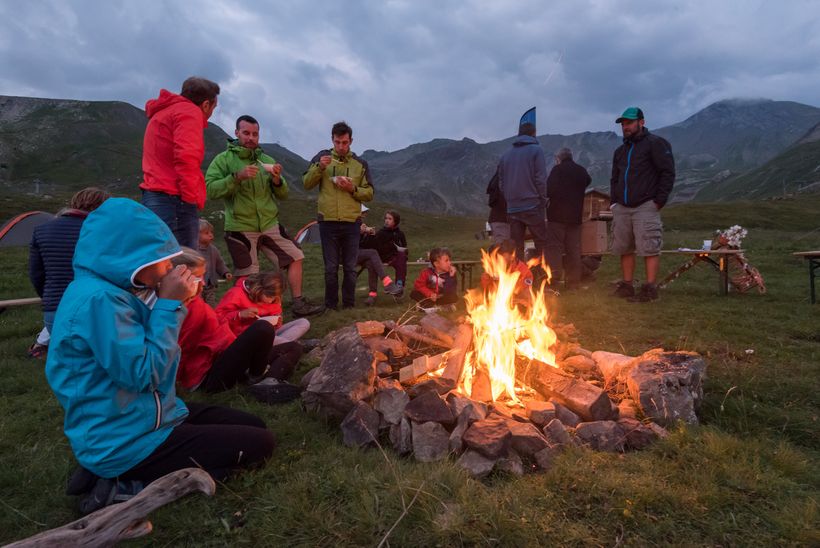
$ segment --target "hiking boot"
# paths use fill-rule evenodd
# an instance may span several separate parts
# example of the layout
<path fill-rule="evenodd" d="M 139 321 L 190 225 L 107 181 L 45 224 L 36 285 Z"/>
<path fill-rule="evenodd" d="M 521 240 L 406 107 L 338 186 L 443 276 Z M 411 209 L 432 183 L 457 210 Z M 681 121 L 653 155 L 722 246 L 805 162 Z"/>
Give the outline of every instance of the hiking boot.
<path fill-rule="evenodd" d="M 81 466 L 77 466 L 72 473 L 67 483 L 66 490 L 66 495 L 73 496 L 77 496 L 88 493 L 93 489 L 93 488 L 100 477 Z"/>
<path fill-rule="evenodd" d="M 622 298 L 629 298 L 634 296 L 635 292 L 634 287 L 631 282 L 619 281 L 613 295 L 614 296 Z"/>
<path fill-rule="evenodd" d="M 401 296 L 403 293 L 403 288 L 393 282 L 392 282 L 385 286 L 384 287 L 384 292 L 389 295 L 394 296 Z"/>
<path fill-rule="evenodd" d="M 46 359 L 48 350 L 48 345 L 43 345 L 35 342 L 28 348 L 27 353 L 28 357 L 38 359 Z"/>
<path fill-rule="evenodd" d="M 364 300 L 366 306 L 371 307 L 375 305 L 377 298 L 376 296 L 372 295 L 368 295 L 368 297 Z"/>
<path fill-rule="evenodd" d="M 292 309 L 294 316 L 301 317 L 320 314 L 325 311 L 325 306 L 318 304 L 314 304 L 308 301 L 303 295 L 294 299 Z"/>
<path fill-rule="evenodd" d="M 251 395 L 261 402 L 269 404 L 286 403 L 294 400 L 300 397 L 301 391 L 299 386 L 275 379 L 271 377 L 269 377 L 257 383 L 249 386 L 247 388 Z"/>
<path fill-rule="evenodd" d="M 119 481 L 115 479 L 98 478 L 90 492 L 79 500 L 79 510 L 84 515 L 89 514 L 109 505 L 120 503 L 130 499 L 143 490 L 144 486 L 142 482 L 136 481 Z"/>
<path fill-rule="evenodd" d="M 648 302 L 656 300 L 659 298 L 657 284 L 644 283 L 641 287 L 639 292 L 633 296 L 626 299 L 630 302 Z"/>

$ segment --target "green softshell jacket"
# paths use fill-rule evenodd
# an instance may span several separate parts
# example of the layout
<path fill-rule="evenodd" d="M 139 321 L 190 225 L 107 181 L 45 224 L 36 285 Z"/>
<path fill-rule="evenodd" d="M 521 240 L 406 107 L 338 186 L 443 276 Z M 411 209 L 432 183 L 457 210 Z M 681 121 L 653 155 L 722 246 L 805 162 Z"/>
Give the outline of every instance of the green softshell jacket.
<path fill-rule="evenodd" d="M 312 159 L 308 169 L 303 176 L 303 182 L 305 189 L 309 190 L 319 185 L 318 212 L 318 220 L 331 221 L 356 222 L 361 215 L 361 203 L 373 200 L 374 191 L 370 173 L 367 162 L 351 153 L 341 158 L 335 151 L 322 150 Z M 355 187 L 353 194 L 337 188 L 332 182 L 331 178 L 338 175 L 350 177 Z M 319 158 L 330 154 L 332 161 L 323 172 L 319 165 Z"/>
<path fill-rule="evenodd" d="M 287 199 L 288 194 L 288 186 L 284 176 L 280 176 L 281 186 L 274 186 L 272 176 L 262 168 L 261 163 L 274 164 L 275 160 L 263 152 L 261 148 L 252 150 L 239 145 L 237 140 L 228 141 L 227 150 L 216 156 L 208 167 L 205 178 L 208 199 L 225 199 L 225 231 L 248 232 L 263 232 L 278 223 L 278 209 L 277 200 Z M 256 164 L 260 169 L 255 178 L 239 181 L 235 178 L 235 173 L 251 164 Z"/>

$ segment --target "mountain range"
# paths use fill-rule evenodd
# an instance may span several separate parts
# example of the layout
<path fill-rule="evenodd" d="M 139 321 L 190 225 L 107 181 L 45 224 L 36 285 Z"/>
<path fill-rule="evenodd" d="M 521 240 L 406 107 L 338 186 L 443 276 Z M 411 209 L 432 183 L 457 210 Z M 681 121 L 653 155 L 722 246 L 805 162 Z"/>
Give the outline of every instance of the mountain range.
<path fill-rule="evenodd" d="M 677 178 L 672 201 L 764 198 L 790 192 L 820 191 L 820 108 L 787 101 L 731 99 L 714 103 L 679 123 L 655 129 L 648 118 L 646 127 L 670 141 L 676 158 Z M 143 111 L 126 103 L 46 99 L 0 96 L 0 185 L 11 192 L 51 193 L 59 188 L 74 189 L 96 184 L 120 193 L 134 193 L 141 178 L 141 143 L 147 119 Z M 466 138 L 460 140 L 436 139 L 391 152 L 368 150 L 360 154 L 371 166 L 379 201 L 436 213 L 482 215 L 487 211 L 485 189 L 501 155 L 511 146 L 514 137 L 482 144 Z M 576 161 L 589 169 L 595 188 L 608 189 L 612 152 L 622 142 L 619 134 L 611 131 L 538 136 L 551 168 L 553 152 L 562 147 L 572 148 Z M 308 161 L 279 144 L 267 143 L 260 146 L 281 163 L 295 195 L 305 193 L 298 182 Z M 225 147 L 229 134 L 211 123 L 205 131 L 206 155 L 204 166 Z"/>

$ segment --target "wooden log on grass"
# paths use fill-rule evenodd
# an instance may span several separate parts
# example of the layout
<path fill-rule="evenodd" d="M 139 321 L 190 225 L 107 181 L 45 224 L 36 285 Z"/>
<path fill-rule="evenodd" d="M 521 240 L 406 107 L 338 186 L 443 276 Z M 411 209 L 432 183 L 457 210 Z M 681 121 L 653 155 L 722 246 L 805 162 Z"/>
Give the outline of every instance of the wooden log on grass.
<path fill-rule="evenodd" d="M 216 487 L 214 481 L 208 473 L 198 468 L 186 468 L 166 475 L 149 484 L 146 488 L 128 501 L 103 508 L 76 521 L 11 544 L 6 548 L 32 548 L 74 546 L 112 546 L 123 540 L 140 537 L 150 533 L 154 527 L 145 517 L 156 509 L 194 491 L 200 491 L 210 496 L 214 494 Z"/>
<path fill-rule="evenodd" d="M 532 367 L 527 368 L 527 373 L 524 382 L 547 398 L 551 398 L 573 411 L 586 421 L 608 420 L 612 413 L 612 407 L 609 397 L 604 390 L 585 381 L 572 377 L 545 363 L 533 360 Z"/>

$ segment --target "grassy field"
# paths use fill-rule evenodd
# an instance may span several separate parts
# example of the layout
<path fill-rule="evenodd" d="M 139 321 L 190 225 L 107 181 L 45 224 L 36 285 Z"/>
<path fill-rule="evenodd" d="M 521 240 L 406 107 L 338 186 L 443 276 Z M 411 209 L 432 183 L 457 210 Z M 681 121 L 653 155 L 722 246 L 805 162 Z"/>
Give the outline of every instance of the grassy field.
<path fill-rule="evenodd" d="M 390 546 L 504 545 L 735 545 L 819 545 L 818 393 L 820 374 L 820 305 L 809 305 L 806 264 L 789 256 L 794 251 L 820 248 L 820 196 L 791 201 L 675 206 L 665 210 L 665 247 L 696 246 L 714 230 L 739 223 L 750 230 L 744 245 L 749 259 L 765 277 L 769 293 L 718 297 L 716 273 L 701 265 L 664 290 L 658 303 L 630 304 L 610 296 L 609 282 L 618 278 L 617 261 L 607 256 L 596 280 L 587 289 L 553 299 L 555 319 L 577 325 L 584 348 L 637 354 L 654 347 L 691 350 L 705 355 L 709 366 L 701 426 L 673 428 L 669 438 L 640 453 L 602 454 L 579 449 L 563 454 L 550 472 L 517 477 L 498 473 L 483 481 L 472 480 L 450 461 L 427 465 L 396 457 L 390 450 L 352 450 L 342 445 L 338 428 L 303 412 L 298 403 L 272 407 L 257 403 L 237 389 L 211 399 L 262 415 L 278 438 L 279 446 L 268 465 L 218 485 L 216 497 L 190 496 L 153 514 L 154 533 L 139 542 L 163 545 L 271 545 L 298 546 L 377 545 L 387 534 Z M 23 357 L 40 325 L 40 311 L 33 307 L 6 310 L 0 321 L 0 543 L 22 538 L 78 518 L 71 499 L 63 494 L 65 480 L 75 464 L 62 430 L 62 410 L 45 382 L 42 362 Z M 483 224 L 481 219 L 441 218 L 406 212 L 404 223 L 414 260 L 431 246 L 449 244 L 456 258 L 476 258 L 482 242 L 473 237 Z M 384 302 L 374 308 L 328 313 L 314 320 L 310 336 L 317 337 L 356 320 L 397 318 L 407 306 Z M 3 250 L 0 265 L 0 299 L 34 295 L 25 276 L 25 249 Z M 306 294 L 320 300 L 322 293 L 321 256 L 316 245 L 307 247 Z M 283 212 L 284 222 L 293 232 L 313 215 L 313 203 L 292 201 Z M 32 201 L 0 202 L 3 219 L 26 207 L 57 208 Z M 669 272 L 680 258 L 663 257 L 662 271 Z M 357 294 L 362 301 L 366 293 L 362 276 Z M 373 220 L 385 209 L 375 205 Z M 302 362 L 298 375 L 312 365 Z"/>

